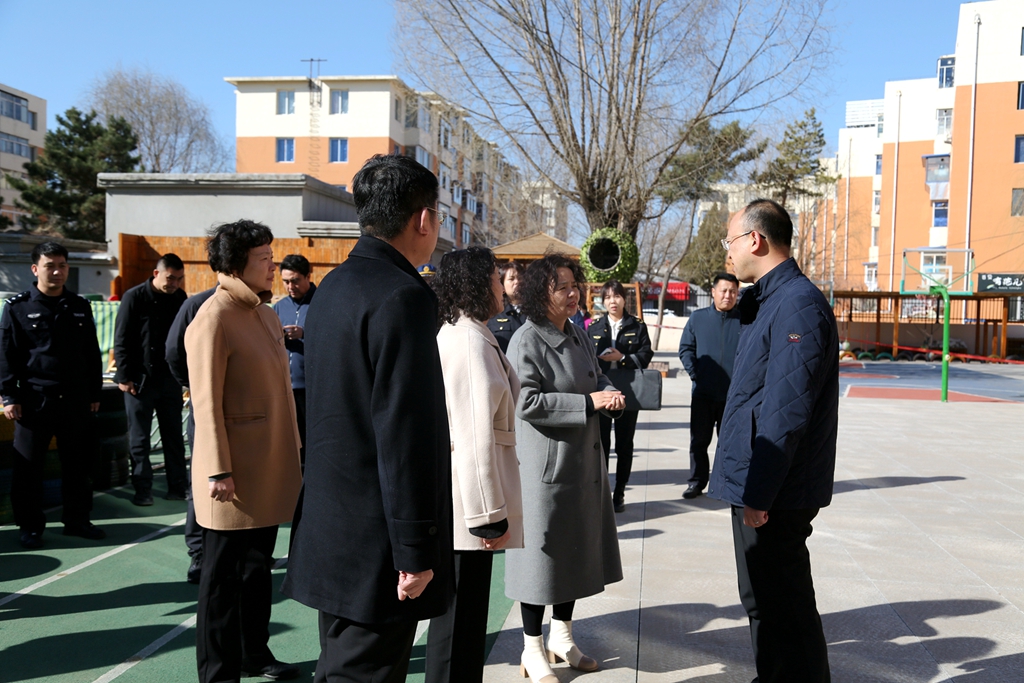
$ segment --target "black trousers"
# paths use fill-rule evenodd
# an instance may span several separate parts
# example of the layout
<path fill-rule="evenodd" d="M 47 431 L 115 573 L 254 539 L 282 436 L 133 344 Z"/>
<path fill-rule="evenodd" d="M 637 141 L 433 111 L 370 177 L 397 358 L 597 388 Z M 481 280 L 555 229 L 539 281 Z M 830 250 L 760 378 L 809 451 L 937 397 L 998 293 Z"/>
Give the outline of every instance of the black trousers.
<path fill-rule="evenodd" d="M 185 462 L 184 441 L 181 430 L 182 388 L 170 377 L 151 377 L 146 378 L 142 391 L 136 397 L 126 392 L 124 398 L 128 421 L 130 450 L 133 463 L 132 483 L 136 491 L 149 493 L 153 485 L 153 473 L 150 459 L 152 420 L 155 409 L 164 453 L 168 492 L 184 493 L 188 485 Z"/>
<path fill-rule="evenodd" d="M 22 418 L 15 424 L 13 469 L 10 495 L 15 521 L 22 532 L 43 533 L 46 523 L 43 507 L 43 471 L 46 454 L 52 438 L 56 436 L 61 469 L 61 484 L 63 504 L 61 520 L 67 526 L 80 526 L 88 523 L 93 501 L 90 476 L 96 453 L 95 414 L 91 412 L 88 399 L 27 390 L 22 399 Z"/>
<path fill-rule="evenodd" d="M 184 528 L 184 536 L 189 556 L 193 557 L 202 552 L 202 528 L 198 523 L 196 519 L 192 488 L 191 484 L 188 484 L 185 492 L 187 503 L 186 521 Z M 186 429 L 190 453 L 194 453 L 194 440 L 195 424 L 191 401 L 189 399 Z M 188 481 L 191 482 L 192 461 L 190 458 L 188 472 Z"/>
<path fill-rule="evenodd" d="M 417 622 L 413 621 L 384 624 L 360 624 L 323 612 L 319 612 L 319 628 L 321 651 L 314 674 L 314 683 L 405 683 Z"/>
<path fill-rule="evenodd" d="M 707 486 L 710 468 L 708 450 L 715 430 L 720 430 L 726 401 L 719 401 L 705 396 L 695 395 L 691 399 L 690 432 L 690 457 L 691 475 L 688 483 L 695 484 L 702 490 Z"/>
<path fill-rule="evenodd" d="M 617 458 L 615 489 L 616 494 L 623 494 L 627 485 L 631 474 L 634 449 L 634 439 L 639 412 L 627 410 L 618 418 L 614 419 L 615 437 L 615 450 Z M 601 442 L 604 450 L 607 468 L 610 457 L 611 435 L 613 419 L 600 413 Z"/>
<path fill-rule="evenodd" d="M 426 683 L 481 683 L 485 660 L 487 623 L 493 555 L 491 551 L 455 551 L 456 598 L 454 603 L 445 614 L 430 620 L 426 653 Z"/>
<path fill-rule="evenodd" d="M 258 669 L 274 660 L 268 645 L 272 595 L 271 561 L 277 535 L 278 526 L 253 529 L 223 531 L 203 529 L 203 561 L 200 579 L 196 628 L 197 643 L 196 648 L 199 683 L 238 681 L 243 663 Z"/>
<path fill-rule="evenodd" d="M 293 393 L 296 410 L 297 422 L 298 429 L 300 436 L 300 462 L 304 467 L 305 456 L 306 434 L 306 391 L 304 387 L 301 389 L 293 389 Z"/>
<path fill-rule="evenodd" d="M 811 523 L 819 509 L 791 510 L 770 510 L 768 522 L 757 529 L 743 525 L 743 508 L 734 506 L 731 510 L 740 599 L 749 617 L 752 643 L 759 683 L 827 683 L 831 680 L 826 643 L 816 604 L 806 540 L 812 532 Z"/>

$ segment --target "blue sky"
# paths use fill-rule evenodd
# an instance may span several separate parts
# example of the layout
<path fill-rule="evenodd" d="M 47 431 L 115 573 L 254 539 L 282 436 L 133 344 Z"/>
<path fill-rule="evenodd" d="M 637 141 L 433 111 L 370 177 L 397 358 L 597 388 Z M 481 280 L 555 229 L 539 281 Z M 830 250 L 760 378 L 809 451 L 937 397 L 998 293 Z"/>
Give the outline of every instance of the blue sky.
<path fill-rule="evenodd" d="M 329 60 L 321 66 L 324 74 L 393 74 L 391 4 L 383 0 L 307 0 L 297 3 L 263 0 L 176 0 L 172 2 L 105 0 L 82 2 L 75 0 L 0 0 L 0 25 L 4 26 L 4 56 L 0 66 L 0 82 L 48 99 L 49 126 L 55 126 L 54 115 L 82 101 L 90 82 L 115 65 L 142 66 L 176 79 L 211 107 L 220 134 L 228 141 L 234 137 L 234 89 L 222 79 L 229 76 L 305 75 L 309 68 L 299 60 L 313 56 Z M 824 84 L 827 94 L 814 101 L 831 146 L 844 119 L 846 100 L 882 97 L 884 81 L 933 76 L 937 57 L 954 49 L 959 0 L 833 0 L 831 21 L 836 52 L 834 67 Z"/>

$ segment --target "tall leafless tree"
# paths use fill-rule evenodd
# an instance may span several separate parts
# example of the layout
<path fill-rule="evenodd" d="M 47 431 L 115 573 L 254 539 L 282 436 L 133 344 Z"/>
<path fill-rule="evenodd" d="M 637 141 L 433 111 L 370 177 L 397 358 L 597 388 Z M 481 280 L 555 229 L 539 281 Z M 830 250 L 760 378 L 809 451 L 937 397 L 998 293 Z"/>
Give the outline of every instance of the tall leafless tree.
<path fill-rule="evenodd" d="M 405 66 L 428 88 L 465 108 L 507 143 L 527 175 L 543 179 L 582 209 L 592 230 L 614 225 L 635 236 L 641 221 L 657 213 L 661 204 L 655 200 L 671 163 L 695 126 L 724 115 L 735 115 L 775 105 L 803 88 L 828 64 L 829 34 L 823 23 L 826 0 L 478 0 L 470 4 L 456 0 L 396 0 L 396 49 Z"/>
<path fill-rule="evenodd" d="M 138 150 L 142 166 L 147 172 L 164 173 L 195 173 L 228 171 L 234 166 L 230 153 L 217 134 L 207 105 L 193 96 L 182 84 L 170 78 L 142 69 L 117 67 L 107 72 L 93 83 L 88 94 L 88 105 L 104 117 L 119 116 L 128 121 L 139 140 Z"/>

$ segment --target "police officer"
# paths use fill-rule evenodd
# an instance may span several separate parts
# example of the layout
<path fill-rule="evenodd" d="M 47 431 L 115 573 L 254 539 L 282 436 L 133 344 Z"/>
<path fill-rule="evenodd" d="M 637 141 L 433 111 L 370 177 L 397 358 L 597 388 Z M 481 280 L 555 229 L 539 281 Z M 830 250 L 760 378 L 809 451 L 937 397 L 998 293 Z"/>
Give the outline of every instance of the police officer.
<path fill-rule="evenodd" d="M 519 301 L 516 289 L 520 272 L 524 266 L 514 260 L 499 265 L 500 280 L 502 284 L 505 303 L 504 309 L 488 321 L 487 327 L 494 335 L 503 353 L 506 353 L 511 338 L 515 331 L 524 324 L 525 318 L 519 310 Z"/>
<path fill-rule="evenodd" d="M 0 389 L 6 418 L 16 421 L 14 439 L 14 460 L 11 500 L 22 546 L 31 550 L 41 547 L 46 520 L 43 510 L 43 463 L 52 437 L 56 435 L 61 464 L 64 535 L 100 540 L 107 534 L 89 521 L 92 497 L 89 475 L 95 450 L 95 413 L 99 410 L 102 381 L 102 360 L 89 302 L 64 287 L 69 271 L 67 250 L 58 243 L 48 242 L 37 245 L 32 252 L 32 271 L 38 280 L 31 289 L 7 300 L 0 319 Z"/>

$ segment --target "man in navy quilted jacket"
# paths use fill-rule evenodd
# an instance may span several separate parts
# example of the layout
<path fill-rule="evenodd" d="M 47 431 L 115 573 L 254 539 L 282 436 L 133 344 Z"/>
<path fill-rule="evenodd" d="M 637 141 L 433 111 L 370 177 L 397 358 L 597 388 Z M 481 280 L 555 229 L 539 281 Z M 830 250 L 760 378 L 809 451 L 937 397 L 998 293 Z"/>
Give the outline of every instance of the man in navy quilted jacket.
<path fill-rule="evenodd" d="M 730 254 L 738 279 L 754 284 L 743 292 L 739 304 L 741 330 L 708 494 L 732 505 L 732 523 L 740 597 L 749 617 L 758 683 L 818 683 L 830 681 L 826 643 L 816 605 L 806 540 L 819 509 L 830 504 L 833 487 L 838 419 L 838 332 L 833 312 L 825 297 L 802 273 L 790 254 L 793 226 L 787 211 L 774 201 L 758 199 L 732 218 L 723 245 Z"/>

